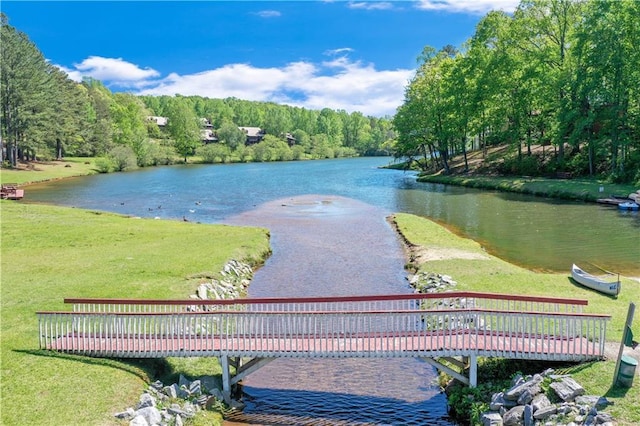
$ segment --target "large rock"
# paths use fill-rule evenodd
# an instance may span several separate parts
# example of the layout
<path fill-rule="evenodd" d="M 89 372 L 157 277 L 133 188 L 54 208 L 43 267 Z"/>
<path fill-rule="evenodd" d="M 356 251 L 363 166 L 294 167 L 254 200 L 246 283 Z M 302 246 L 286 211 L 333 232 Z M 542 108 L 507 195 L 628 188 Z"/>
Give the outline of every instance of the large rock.
<path fill-rule="evenodd" d="M 202 387 L 201 382 L 200 380 L 196 380 L 192 382 L 191 382 L 189 386 L 189 391 L 190 395 L 195 396 L 200 396 L 202 393 Z"/>
<path fill-rule="evenodd" d="M 160 412 L 157 408 L 153 407 L 145 407 L 136 411 L 136 418 L 142 416 L 146 421 L 148 425 L 154 425 L 159 424 L 162 420 L 162 416 Z"/>
<path fill-rule="evenodd" d="M 534 419 L 538 420 L 542 420 L 546 419 L 552 415 L 556 414 L 558 408 L 554 405 L 548 405 L 550 406 L 542 407 L 535 411 L 533 415 Z"/>
<path fill-rule="evenodd" d="M 170 398 L 174 399 L 178 397 L 178 393 L 179 389 L 178 385 L 175 382 L 173 385 L 167 386 L 163 388 L 162 392 Z"/>
<path fill-rule="evenodd" d="M 517 401 L 524 392 L 528 391 L 532 396 L 540 393 L 540 385 L 543 379 L 541 375 L 535 374 L 531 379 L 520 384 L 517 384 L 510 389 L 506 392 L 504 394 L 505 399 L 510 400 Z"/>
<path fill-rule="evenodd" d="M 531 403 L 534 413 L 540 409 L 548 407 L 552 404 L 546 395 L 541 393 L 541 394 L 536 395 Z"/>
<path fill-rule="evenodd" d="M 147 393 L 143 393 L 140 397 L 139 403 L 138 404 L 136 408 L 139 409 L 146 407 L 154 407 L 156 406 L 156 402 L 155 398 L 151 395 Z"/>
<path fill-rule="evenodd" d="M 507 409 L 513 408 L 516 404 L 516 402 L 511 400 L 505 400 L 503 391 L 498 393 L 495 393 L 492 397 L 490 404 L 490 410 L 499 411 L 503 406 Z"/>
<path fill-rule="evenodd" d="M 150 426 L 144 416 L 140 415 L 139 415 L 135 417 L 130 421 L 129 426 Z"/>
<path fill-rule="evenodd" d="M 131 408 L 127 408 L 127 411 L 117 413 L 113 416 L 119 419 L 128 420 L 132 420 L 135 416 L 135 411 Z"/>
<path fill-rule="evenodd" d="M 576 397 L 574 402 L 579 405 L 587 405 L 591 407 L 595 407 L 598 410 L 604 409 L 604 408 L 613 403 L 605 397 L 598 396 L 594 395 L 582 395 Z"/>
<path fill-rule="evenodd" d="M 566 402 L 572 402 L 577 396 L 584 395 L 585 389 L 572 378 L 570 377 L 565 377 L 560 381 L 551 383 L 550 386 L 561 399 Z"/>
<path fill-rule="evenodd" d="M 612 423 L 613 421 L 613 417 L 608 413 L 601 412 L 596 416 L 595 420 L 597 424 Z"/>
<path fill-rule="evenodd" d="M 203 300 L 207 300 L 210 287 L 210 285 L 206 284 L 202 284 L 198 286 L 196 293 L 198 297 L 199 298 Z"/>
<path fill-rule="evenodd" d="M 523 406 L 516 406 L 505 413 L 504 417 L 503 415 L 504 426 L 519 426 L 523 424 L 523 418 L 525 407 Z"/>
<path fill-rule="evenodd" d="M 540 386 L 539 385 L 534 385 L 525 389 L 523 393 L 518 397 L 517 404 L 520 405 L 526 405 L 532 402 L 534 396 L 538 394 L 541 390 Z"/>
<path fill-rule="evenodd" d="M 523 420 L 524 426 L 534 426 L 533 410 L 531 405 L 525 405 L 523 413 Z"/>
<path fill-rule="evenodd" d="M 497 412 L 484 412 L 481 419 L 482 425 L 483 426 L 503 426 L 503 420 L 501 415 Z"/>

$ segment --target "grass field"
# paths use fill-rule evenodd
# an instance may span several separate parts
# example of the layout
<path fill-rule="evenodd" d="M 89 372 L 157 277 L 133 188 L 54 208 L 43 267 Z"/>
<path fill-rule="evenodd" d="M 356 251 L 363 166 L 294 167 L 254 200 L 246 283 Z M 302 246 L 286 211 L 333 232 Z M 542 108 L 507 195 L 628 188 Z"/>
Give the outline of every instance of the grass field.
<path fill-rule="evenodd" d="M 450 176 L 440 175 L 425 175 L 418 178 L 419 181 L 471 187 L 481 189 L 488 189 L 565 199 L 589 201 L 593 202 L 600 198 L 606 198 L 612 195 L 627 196 L 640 188 L 630 184 L 616 184 L 587 178 L 573 179 L 557 179 L 526 177 L 471 176 L 454 175 Z"/>
<path fill-rule="evenodd" d="M 407 214 L 395 214 L 394 218 L 399 230 L 411 243 L 416 244 L 427 250 L 453 253 L 448 259 L 426 261 L 418 264 L 419 270 L 449 275 L 458 283 L 456 290 L 464 290 L 525 295 L 532 295 L 586 299 L 590 304 L 585 308 L 585 312 L 611 315 L 612 319 L 607 329 L 607 338 L 616 349 L 616 356 L 630 302 L 637 302 L 637 296 L 640 292 L 640 283 L 630 279 L 622 279 L 623 290 L 617 299 L 580 287 L 572 283 L 568 274 L 552 274 L 532 272 L 503 261 L 484 252 L 478 243 L 457 236 L 430 220 Z M 616 357 L 605 361 L 579 365 L 565 368 L 586 388 L 588 394 L 604 395 L 616 403 L 606 411 L 611 412 L 621 425 L 640 425 L 640 394 L 638 380 L 633 388 L 627 389 L 612 386 Z M 640 347 L 632 354 L 636 359 L 640 358 Z M 634 326 L 635 336 L 640 335 L 640 328 Z M 461 256 L 462 251 L 476 256 Z"/>
<path fill-rule="evenodd" d="M 0 168 L 0 184 L 12 183 L 16 183 L 20 185 L 50 180 L 55 180 L 79 176 L 83 176 L 98 173 L 95 169 L 95 158 L 77 158 L 71 157 L 58 161 L 20 163 L 16 169 Z"/>
<path fill-rule="evenodd" d="M 200 281 L 197 276 L 215 276 L 230 258 L 258 264 L 269 254 L 269 237 L 266 229 L 139 219 L 85 210 L 1 201 L 1 354 L 2 366 L 1 375 L 2 405 L 0 423 L 4 425 L 89 425 L 118 424 L 112 415 L 136 403 L 150 377 L 163 376 L 214 374 L 219 371 L 216 360 L 190 359 L 153 360 L 144 362 L 96 359 L 67 355 L 57 355 L 39 350 L 36 311 L 65 309 L 62 303 L 63 297 L 185 298 L 192 294 Z"/>

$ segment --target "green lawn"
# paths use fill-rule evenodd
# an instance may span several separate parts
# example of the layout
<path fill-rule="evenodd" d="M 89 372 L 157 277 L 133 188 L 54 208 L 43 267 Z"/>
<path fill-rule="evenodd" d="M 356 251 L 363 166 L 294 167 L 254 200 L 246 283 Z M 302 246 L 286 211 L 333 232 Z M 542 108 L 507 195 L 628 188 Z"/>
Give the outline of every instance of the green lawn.
<path fill-rule="evenodd" d="M 574 179 L 554 179 L 535 177 L 524 177 L 474 176 L 468 176 L 454 175 L 450 176 L 440 175 L 422 175 L 417 179 L 421 181 L 471 187 L 476 188 L 497 190 L 558 198 L 589 201 L 594 201 L 600 198 L 606 198 L 612 195 L 627 196 L 640 188 L 630 184 L 615 184 L 593 179 L 584 178 Z"/>
<path fill-rule="evenodd" d="M 67 309 L 62 304 L 63 297 L 185 298 L 192 294 L 200 281 L 196 276 L 215 275 L 230 258 L 259 264 L 269 253 L 269 235 L 265 229 L 130 218 L 113 214 L 75 209 L 1 201 L 1 365 L 2 406 L 0 424 L 7 425 L 117 424 L 112 415 L 135 403 L 151 376 L 214 374 L 219 371 L 216 360 L 171 359 L 141 362 L 97 359 L 39 351 L 36 311 Z"/>
<path fill-rule="evenodd" d="M 70 157 L 60 161 L 34 162 L 20 164 L 20 167 L 15 169 L 7 168 L 0 168 L 0 184 L 15 183 L 22 185 L 37 182 L 60 179 L 79 176 L 83 176 L 97 173 L 95 166 L 95 158 L 78 158 Z"/>
<path fill-rule="evenodd" d="M 607 339 L 619 346 L 630 301 L 637 302 L 637 296 L 640 292 L 640 283 L 630 279 L 622 279 L 623 290 L 617 299 L 577 286 L 570 281 L 569 272 L 561 274 L 536 273 L 505 262 L 484 252 L 478 243 L 457 236 L 430 220 L 407 214 L 394 214 L 398 228 L 410 242 L 428 249 L 445 251 L 452 249 L 484 256 L 484 259 L 466 259 L 461 256 L 445 260 L 431 260 L 417 265 L 419 270 L 449 275 L 458 282 L 456 290 L 464 290 L 525 295 L 532 295 L 586 299 L 589 303 L 584 312 L 612 315 L 612 319 L 607 329 Z M 583 384 L 589 394 L 605 395 L 616 404 L 608 409 L 622 425 L 640 425 L 640 384 L 637 379 L 632 389 L 611 388 L 616 359 L 579 365 L 569 370 L 579 382 Z M 640 336 L 640 329 L 637 310 L 633 335 Z M 635 358 L 640 358 L 640 347 L 635 352 Z"/>

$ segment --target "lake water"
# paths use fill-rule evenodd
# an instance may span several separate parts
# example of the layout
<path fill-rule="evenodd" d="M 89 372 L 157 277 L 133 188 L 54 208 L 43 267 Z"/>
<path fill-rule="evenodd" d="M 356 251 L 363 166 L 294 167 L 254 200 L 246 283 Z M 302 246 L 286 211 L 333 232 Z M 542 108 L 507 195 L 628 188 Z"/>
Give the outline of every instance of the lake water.
<path fill-rule="evenodd" d="M 28 187 L 28 200 L 165 219 L 264 226 L 270 229 L 273 254 L 256 274 L 249 291 L 251 297 L 378 294 L 410 292 L 403 269 L 404 261 L 397 237 L 384 218 L 392 212 L 407 212 L 429 217 L 482 243 L 487 250 L 507 260 L 534 269 L 568 272 L 571 264 L 590 262 L 640 277 L 639 217 L 593 204 L 569 202 L 416 182 L 414 173 L 377 168 L 391 160 L 380 158 L 360 158 L 323 161 L 163 167 L 130 172 L 86 177 Z M 230 417 L 227 424 L 303 425 L 394 425 L 409 424 L 452 425 L 447 416 L 446 399 L 435 383 L 435 370 L 420 359 L 367 360 L 359 359 L 313 360 L 279 359 L 243 380 L 245 412 Z"/>
<path fill-rule="evenodd" d="M 303 162 L 176 166 L 144 169 L 134 172 L 92 176 L 30 186 L 27 192 L 27 201 L 42 202 L 166 219 L 183 219 L 211 223 L 222 222 L 235 215 L 252 210 L 268 201 L 308 194 L 336 195 L 357 200 L 380 208 L 383 213 L 406 212 L 432 218 L 460 234 L 480 242 L 487 251 L 513 263 L 537 270 L 568 272 L 573 262 L 587 267 L 594 265 L 630 276 L 640 277 L 640 217 L 637 212 L 622 212 L 613 207 L 579 202 L 572 202 L 515 194 L 415 182 L 415 173 L 377 168 L 390 162 L 389 158 L 357 158 Z"/>

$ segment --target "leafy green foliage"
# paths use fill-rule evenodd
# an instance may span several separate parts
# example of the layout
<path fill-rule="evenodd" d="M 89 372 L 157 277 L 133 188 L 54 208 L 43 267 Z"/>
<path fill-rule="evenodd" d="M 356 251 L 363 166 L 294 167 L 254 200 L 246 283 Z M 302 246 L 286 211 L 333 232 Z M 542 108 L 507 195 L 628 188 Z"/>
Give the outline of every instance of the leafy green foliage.
<path fill-rule="evenodd" d="M 117 146 L 110 150 L 107 156 L 113 168 L 112 171 L 124 171 L 133 169 L 137 167 L 137 161 L 136 156 L 132 148 L 125 146 Z"/>
<path fill-rule="evenodd" d="M 482 413 L 488 409 L 491 396 L 499 388 L 491 383 L 480 383 L 477 387 L 473 388 L 460 383 L 457 383 L 449 389 L 448 397 L 448 401 L 450 408 L 450 414 L 452 418 L 464 424 L 480 424 L 479 420 Z"/>
<path fill-rule="evenodd" d="M 399 133 L 395 146 L 395 156 L 409 159 L 422 158 L 421 165 L 425 171 L 431 168 L 449 173 L 448 157 L 457 154 L 465 156 L 468 149 L 483 149 L 494 143 L 507 144 L 518 158 L 509 158 L 502 165 L 500 172 L 529 175 L 568 170 L 579 175 L 599 176 L 617 182 L 636 181 L 640 171 L 640 161 L 629 161 L 640 149 L 640 55 L 636 47 L 640 40 L 640 5 L 633 0 L 523 0 L 511 17 L 503 12 L 491 12 L 481 19 L 474 34 L 461 53 L 448 47 L 438 51 L 427 46 L 419 58 L 420 67 L 405 93 L 405 100 L 392 122 Z M 548 156 L 536 156 L 532 147 L 553 144 Z"/>
<path fill-rule="evenodd" d="M 198 148 L 196 152 L 201 158 L 203 163 L 225 163 L 229 161 L 231 154 L 231 150 L 227 146 L 219 144 L 208 144 Z"/>

